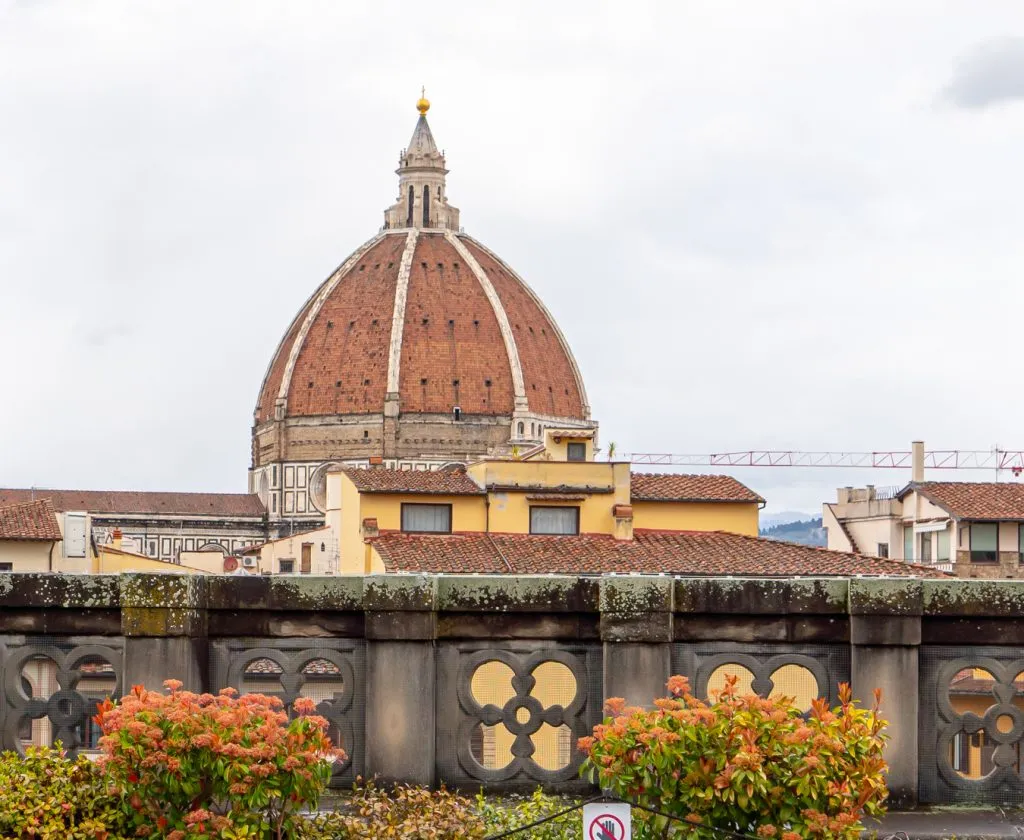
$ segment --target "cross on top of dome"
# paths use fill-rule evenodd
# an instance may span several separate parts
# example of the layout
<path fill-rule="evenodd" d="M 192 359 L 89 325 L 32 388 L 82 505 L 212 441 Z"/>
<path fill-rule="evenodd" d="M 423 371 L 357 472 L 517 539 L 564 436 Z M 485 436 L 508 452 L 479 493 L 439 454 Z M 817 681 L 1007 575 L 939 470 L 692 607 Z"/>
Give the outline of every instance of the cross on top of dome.
<path fill-rule="evenodd" d="M 401 154 L 396 172 L 399 176 L 399 194 L 396 203 L 385 211 L 384 229 L 406 228 L 459 230 L 459 210 L 448 203 L 445 177 L 448 173 L 444 155 L 438 149 L 426 118 L 431 103 L 426 98 L 424 89 L 416 105 L 419 116 L 408 146 Z"/>

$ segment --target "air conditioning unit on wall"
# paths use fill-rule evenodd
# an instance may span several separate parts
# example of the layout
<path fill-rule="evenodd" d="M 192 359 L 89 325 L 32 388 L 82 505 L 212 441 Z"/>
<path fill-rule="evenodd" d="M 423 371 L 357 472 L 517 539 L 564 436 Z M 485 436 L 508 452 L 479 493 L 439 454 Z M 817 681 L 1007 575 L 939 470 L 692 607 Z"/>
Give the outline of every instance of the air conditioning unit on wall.
<path fill-rule="evenodd" d="M 243 567 L 248 568 L 252 568 L 256 567 L 256 558 L 251 556 L 245 556 L 242 560 Z"/>

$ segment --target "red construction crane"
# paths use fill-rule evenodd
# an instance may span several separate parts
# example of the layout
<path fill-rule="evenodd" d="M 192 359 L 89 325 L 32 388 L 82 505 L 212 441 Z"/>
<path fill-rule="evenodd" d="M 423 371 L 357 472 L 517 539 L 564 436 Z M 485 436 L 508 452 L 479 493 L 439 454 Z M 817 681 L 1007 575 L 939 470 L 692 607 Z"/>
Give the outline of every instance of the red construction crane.
<path fill-rule="evenodd" d="M 711 454 L 633 453 L 625 458 L 635 464 L 683 466 L 845 468 L 912 469 L 912 451 L 876 451 L 866 452 L 766 450 L 749 450 Z M 940 470 L 1009 470 L 1019 476 L 1024 469 L 1024 451 L 996 448 L 988 451 L 956 450 L 932 450 L 924 452 L 924 468 Z"/>

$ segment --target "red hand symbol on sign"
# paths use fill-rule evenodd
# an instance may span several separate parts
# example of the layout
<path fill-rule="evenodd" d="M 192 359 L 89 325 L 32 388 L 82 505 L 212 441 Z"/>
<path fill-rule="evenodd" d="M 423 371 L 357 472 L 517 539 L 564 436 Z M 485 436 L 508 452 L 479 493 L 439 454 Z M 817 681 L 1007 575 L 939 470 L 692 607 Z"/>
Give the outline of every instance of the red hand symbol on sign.
<path fill-rule="evenodd" d="M 602 814 L 595 819 L 591 824 L 590 833 L 591 840 L 622 840 L 625 836 L 625 827 L 619 818 L 611 814 Z"/>

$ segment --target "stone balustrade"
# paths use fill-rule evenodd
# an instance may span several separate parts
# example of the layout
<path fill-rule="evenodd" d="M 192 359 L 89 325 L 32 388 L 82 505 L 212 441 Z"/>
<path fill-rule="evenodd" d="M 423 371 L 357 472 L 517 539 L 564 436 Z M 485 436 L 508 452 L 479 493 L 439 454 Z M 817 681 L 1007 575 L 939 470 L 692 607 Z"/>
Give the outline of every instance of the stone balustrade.
<path fill-rule="evenodd" d="M 416 783 L 506 790 L 535 788 L 582 792 L 575 741 L 600 720 L 603 698 L 619 696 L 634 704 L 649 704 L 672 674 L 686 674 L 699 695 L 721 685 L 728 673 L 757 693 L 782 692 L 806 706 L 812 696 L 836 697 L 838 683 L 847 681 L 866 704 L 880 687 L 885 717 L 890 721 L 889 778 L 893 805 L 964 802 L 1022 804 L 1024 797 L 1019 748 L 1024 736 L 1024 582 L 955 580 L 674 578 L 657 576 L 519 577 L 383 575 L 373 577 L 110 575 L 0 574 L 0 723 L 5 749 L 57 738 L 75 750 L 93 749 L 97 734 L 88 718 L 97 699 L 139 683 L 155 689 L 171 677 L 198 691 L 226 688 L 279 694 L 288 704 L 301 695 L 313 697 L 349 759 L 336 768 L 335 782 L 345 784 L 358 774 Z"/>

